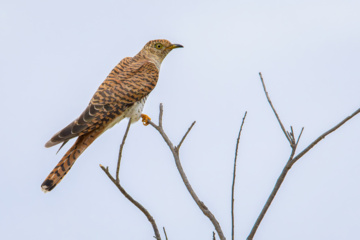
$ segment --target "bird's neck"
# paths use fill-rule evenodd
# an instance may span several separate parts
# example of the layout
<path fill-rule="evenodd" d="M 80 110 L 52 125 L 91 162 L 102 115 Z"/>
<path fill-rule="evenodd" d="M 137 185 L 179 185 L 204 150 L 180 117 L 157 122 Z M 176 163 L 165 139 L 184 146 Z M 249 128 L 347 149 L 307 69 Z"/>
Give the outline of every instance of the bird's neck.
<path fill-rule="evenodd" d="M 159 71 L 163 59 L 155 55 L 147 53 L 147 52 L 140 51 L 140 52 L 132 58 L 135 60 L 139 60 L 144 59 L 151 62 L 155 64 Z"/>

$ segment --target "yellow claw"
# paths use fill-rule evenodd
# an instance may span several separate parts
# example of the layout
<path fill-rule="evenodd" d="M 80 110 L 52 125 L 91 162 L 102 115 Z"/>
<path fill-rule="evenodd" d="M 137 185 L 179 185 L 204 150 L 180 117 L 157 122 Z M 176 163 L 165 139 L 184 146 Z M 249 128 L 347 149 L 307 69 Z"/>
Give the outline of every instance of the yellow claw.
<path fill-rule="evenodd" d="M 147 121 L 151 120 L 151 118 L 145 114 L 141 114 L 142 122 L 144 126 L 146 126 L 150 123 Z"/>

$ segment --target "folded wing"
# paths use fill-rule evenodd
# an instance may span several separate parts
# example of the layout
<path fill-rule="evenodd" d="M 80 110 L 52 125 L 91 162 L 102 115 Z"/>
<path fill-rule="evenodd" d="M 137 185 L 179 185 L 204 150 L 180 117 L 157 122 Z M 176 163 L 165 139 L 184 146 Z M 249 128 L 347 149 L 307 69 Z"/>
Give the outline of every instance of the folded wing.
<path fill-rule="evenodd" d="M 79 117 L 63 129 L 57 133 L 46 143 L 45 147 L 50 147 L 66 141 L 72 138 L 83 135 L 108 124 L 118 116 L 124 113 L 125 110 L 130 107 L 136 102 L 147 96 L 155 87 L 159 76 L 159 71 L 153 63 L 146 60 L 138 60 L 136 61 L 129 57 L 123 59 L 111 72 L 95 93 L 88 106 Z"/>

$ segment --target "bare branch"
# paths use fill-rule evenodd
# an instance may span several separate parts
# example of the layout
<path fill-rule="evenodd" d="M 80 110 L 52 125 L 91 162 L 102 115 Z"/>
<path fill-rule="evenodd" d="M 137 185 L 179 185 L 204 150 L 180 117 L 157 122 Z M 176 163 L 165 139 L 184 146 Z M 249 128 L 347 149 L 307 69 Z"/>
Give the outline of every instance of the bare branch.
<path fill-rule="evenodd" d="M 297 146 L 299 142 L 303 132 L 304 128 L 305 127 L 302 128 L 297 140 L 295 145 Z"/>
<path fill-rule="evenodd" d="M 121 144 L 120 147 L 117 166 L 116 175 L 116 179 L 110 174 L 109 169 L 107 166 L 106 168 L 100 164 L 100 167 L 114 184 L 126 198 L 140 210 L 145 215 L 152 226 L 154 231 L 155 237 L 157 240 L 161 240 L 161 239 L 156 223 L 154 219 L 148 211 L 138 202 L 129 195 L 121 185 L 120 182 L 119 177 L 119 173 L 123 147 L 130 128 L 131 122 L 131 118 L 128 123 L 127 128 L 125 133 Z"/>
<path fill-rule="evenodd" d="M 163 124 L 162 126 L 163 112 L 163 105 L 161 102 L 160 104 L 159 119 L 159 128 L 160 126 L 162 129 Z"/>
<path fill-rule="evenodd" d="M 118 160 L 116 172 L 116 182 L 119 182 L 119 176 L 120 166 L 122 155 L 123 147 L 125 143 L 125 141 L 127 137 L 131 124 L 131 118 L 129 118 L 128 124 L 124 135 L 123 140 L 120 146 L 118 158 Z"/>
<path fill-rule="evenodd" d="M 168 240 L 167 234 L 164 226 L 163 228 L 164 234 L 166 238 L 166 240 Z"/>
<path fill-rule="evenodd" d="M 148 211 L 138 202 L 129 195 L 125 190 L 112 176 L 109 172 L 108 167 L 105 168 L 105 167 L 100 164 L 101 169 L 104 171 L 109 178 L 116 186 L 125 197 L 141 211 L 142 211 L 147 218 L 151 224 L 154 230 L 155 237 L 157 240 L 161 240 L 161 239 L 156 223 L 154 219 Z"/>
<path fill-rule="evenodd" d="M 214 231 L 213 234 L 213 240 L 216 240 L 215 233 Z"/>
<path fill-rule="evenodd" d="M 176 149 L 173 144 L 168 137 L 162 127 L 162 123 L 163 107 L 161 103 L 160 105 L 159 122 L 159 126 L 158 126 L 151 121 L 147 122 L 156 129 L 160 134 L 161 135 L 168 146 L 173 155 L 175 162 L 176 166 L 185 185 L 190 194 L 200 209 L 203 213 L 203 214 L 207 216 L 214 226 L 221 240 L 225 240 L 226 239 L 221 229 L 220 225 L 213 214 L 212 213 L 201 200 L 200 200 L 191 186 L 183 169 L 181 163 L 178 151 Z"/>
<path fill-rule="evenodd" d="M 335 126 L 320 136 L 307 147 L 300 153 L 295 157 L 294 156 L 300 139 L 304 129 L 303 127 L 296 142 L 295 141 L 294 132 L 292 128 L 290 133 L 286 134 L 291 146 L 292 150 L 289 158 L 279 177 L 278 178 L 276 183 L 262 210 L 257 219 L 247 239 L 252 240 L 262 220 L 271 204 L 282 184 L 288 172 L 296 161 L 297 161 L 316 145 L 318 143 L 328 135 L 336 130 L 360 112 L 360 108 L 354 112 L 354 113 L 347 117 Z M 264 89 L 265 93 L 278 121 L 280 124 L 284 133 L 285 133 L 285 130 L 270 100 L 269 100 L 261 73 L 260 72 L 260 77 L 263 84 Z"/>
<path fill-rule="evenodd" d="M 234 240 L 234 196 L 235 186 L 236 172 L 236 168 L 238 152 L 239 143 L 242 130 L 245 120 L 247 113 L 247 111 L 246 111 L 242 120 L 241 126 L 239 132 L 237 140 L 235 153 L 234 164 L 233 174 L 232 189 L 232 197 L 231 208 L 232 226 L 232 240 Z"/>
<path fill-rule="evenodd" d="M 179 151 L 182 144 L 185 139 L 190 131 L 191 131 L 192 127 L 195 125 L 196 121 L 194 121 L 189 128 L 181 140 L 177 147 L 176 146 L 177 151 Z"/>
<path fill-rule="evenodd" d="M 285 178 L 285 177 L 291 166 L 291 165 L 289 162 L 292 158 L 294 154 L 294 149 L 293 149 L 290 156 L 289 160 L 283 169 L 282 172 L 278 178 L 278 179 L 273 189 L 264 206 L 255 223 L 248 237 L 247 236 L 247 240 L 252 240 L 262 220 L 271 204 L 277 193 L 281 185 Z"/>
<path fill-rule="evenodd" d="M 355 116 L 360 113 L 360 108 L 353 113 L 351 115 L 347 117 L 339 123 L 332 128 L 330 129 L 320 136 L 307 147 L 301 152 L 292 160 L 294 164 L 297 160 L 298 160 L 304 155 L 318 143 L 326 137 L 326 136 L 335 131 L 344 124 L 348 121 Z"/>
<path fill-rule="evenodd" d="M 279 123 L 282 130 L 290 144 L 291 144 L 291 141 L 289 135 L 285 129 L 275 109 L 271 101 L 264 82 L 261 72 L 259 72 L 261 83 L 262 81 L 263 88 L 267 99 L 277 119 Z"/>

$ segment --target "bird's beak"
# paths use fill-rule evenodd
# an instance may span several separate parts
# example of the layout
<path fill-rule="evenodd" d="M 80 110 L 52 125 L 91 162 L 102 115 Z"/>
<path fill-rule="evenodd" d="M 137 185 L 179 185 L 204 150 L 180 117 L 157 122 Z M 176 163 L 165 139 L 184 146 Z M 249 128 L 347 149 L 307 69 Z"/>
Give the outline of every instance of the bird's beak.
<path fill-rule="evenodd" d="M 170 46 L 169 45 L 168 49 L 172 49 L 170 50 L 177 48 L 183 48 L 183 46 L 179 44 L 174 44 Z"/>

